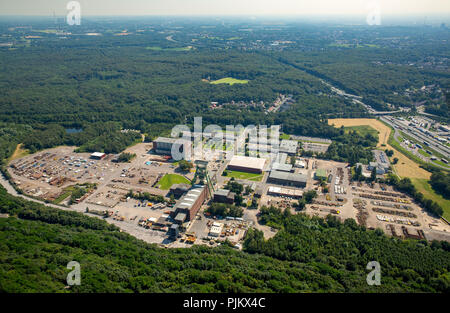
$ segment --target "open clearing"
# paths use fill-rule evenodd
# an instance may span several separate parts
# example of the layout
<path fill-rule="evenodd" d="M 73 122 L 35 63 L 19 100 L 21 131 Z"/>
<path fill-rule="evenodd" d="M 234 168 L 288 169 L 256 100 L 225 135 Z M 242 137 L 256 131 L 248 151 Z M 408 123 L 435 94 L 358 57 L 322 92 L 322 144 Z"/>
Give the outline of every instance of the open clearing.
<path fill-rule="evenodd" d="M 361 118 L 359 119 L 329 119 L 328 122 L 329 125 L 333 125 L 338 128 L 342 126 L 347 127 L 366 126 L 370 126 L 376 131 L 378 131 L 378 143 L 377 147 L 385 147 L 382 145 L 387 145 L 391 129 L 378 120 L 376 119 Z"/>
<path fill-rule="evenodd" d="M 186 184 L 190 184 L 191 182 L 183 176 L 175 174 L 165 174 L 161 179 L 158 184 L 159 188 L 163 190 L 169 190 L 172 185 L 182 183 Z"/>
<path fill-rule="evenodd" d="M 417 189 L 420 192 L 426 197 L 424 198 L 430 199 L 438 203 L 444 210 L 444 212 L 443 217 L 444 217 L 448 220 L 450 220 L 450 200 L 448 200 L 443 197 L 435 192 L 434 191 L 426 179 L 420 179 L 415 178 L 411 179 L 414 185 Z"/>
<path fill-rule="evenodd" d="M 378 139 L 378 131 L 371 127 L 372 126 L 367 126 L 365 125 L 363 126 L 356 126 L 344 127 L 345 132 L 347 133 L 351 131 L 355 131 L 362 136 L 366 136 L 367 134 L 371 134 L 373 137 Z"/>
<path fill-rule="evenodd" d="M 227 84 L 231 85 L 236 84 L 246 84 L 250 81 L 246 80 L 241 80 L 229 77 L 227 77 L 215 81 L 209 82 L 212 84 Z"/>
<path fill-rule="evenodd" d="M 431 175 L 429 172 L 419 167 L 419 165 L 397 150 L 388 144 L 389 137 L 392 129 L 377 119 L 360 118 L 362 119 L 329 119 L 327 124 L 332 125 L 338 128 L 342 126 L 346 127 L 363 126 L 369 126 L 378 131 L 378 142 L 377 147 L 381 149 L 391 149 L 394 151 L 394 155 L 390 159 L 398 158 L 398 163 L 392 166 L 399 177 L 404 177 L 424 179 L 429 179 Z"/>

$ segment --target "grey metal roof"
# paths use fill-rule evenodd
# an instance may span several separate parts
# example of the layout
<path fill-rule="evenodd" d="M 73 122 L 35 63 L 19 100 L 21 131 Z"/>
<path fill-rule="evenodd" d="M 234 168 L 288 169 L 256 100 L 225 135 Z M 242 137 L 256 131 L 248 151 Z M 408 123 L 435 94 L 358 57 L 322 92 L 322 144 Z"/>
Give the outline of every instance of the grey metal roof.
<path fill-rule="evenodd" d="M 228 196 L 229 192 L 230 194 L 230 190 L 224 189 L 219 189 L 213 193 L 215 194 L 213 195 L 226 196 L 224 197 Z"/>
<path fill-rule="evenodd" d="M 157 223 L 159 224 L 163 224 L 167 221 L 167 217 L 166 216 L 162 216 L 158 218 Z"/>
<path fill-rule="evenodd" d="M 160 143 L 166 143 L 173 144 L 179 141 L 179 143 L 186 143 L 191 142 L 183 138 L 179 138 L 163 137 L 159 137 L 153 142 Z"/>
<path fill-rule="evenodd" d="M 286 163 L 287 157 L 288 155 L 285 153 L 278 153 L 275 159 L 277 163 L 282 163 L 280 164 Z"/>
<path fill-rule="evenodd" d="M 298 144 L 298 142 L 293 140 L 281 140 L 279 150 L 281 152 L 296 153 Z"/>
<path fill-rule="evenodd" d="M 180 221 L 182 222 L 186 219 L 186 215 L 185 213 L 181 213 L 181 212 L 177 214 L 175 218 L 176 221 Z"/>
<path fill-rule="evenodd" d="M 292 170 L 292 165 L 290 164 L 274 162 L 272 166 L 272 170 L 282 171 L 289 172 Z"/>
<path fill-rule="evenodd" d="M 163 137 L 159 137 L 153 142 L 170 143 L 175 143 L 177 139 L 180 139 L 178 138 L 173 138 Z"/>
<path fill-rule="evenodd" d="M 281 180 L 291 181 L 302 182 L 306 183 L 307 181 L 307 176 L 302 174 L 299 174 L 284 172 L 273 170 L 272 170 L 269 175 L 269 178 Z"/>

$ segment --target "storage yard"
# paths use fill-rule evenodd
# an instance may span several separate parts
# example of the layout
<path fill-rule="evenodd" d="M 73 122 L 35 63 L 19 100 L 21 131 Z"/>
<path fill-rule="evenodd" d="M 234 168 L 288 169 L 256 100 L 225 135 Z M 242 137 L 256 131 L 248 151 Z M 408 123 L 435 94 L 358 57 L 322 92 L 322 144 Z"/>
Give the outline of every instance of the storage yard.
<path fill-rule="evenodd" d="M 422 230 L 427 230 L 450 231 L 450 228 L 442 220 L 432 217 L 416 204 L 411 198 L 404 194 L 393 191 L 392 187 L 381 184 L 352 183 L 351 190 L 354 197 L 353 201 L 355 209 L 357 209 L 359 217 L 359 223 L 369 228 L 380 228 L 386 231 L 389 235 L 394 235 L 393 231 L 398 235 L 403 234 L 402 227 L 412 230 L 413 233 Z"/>

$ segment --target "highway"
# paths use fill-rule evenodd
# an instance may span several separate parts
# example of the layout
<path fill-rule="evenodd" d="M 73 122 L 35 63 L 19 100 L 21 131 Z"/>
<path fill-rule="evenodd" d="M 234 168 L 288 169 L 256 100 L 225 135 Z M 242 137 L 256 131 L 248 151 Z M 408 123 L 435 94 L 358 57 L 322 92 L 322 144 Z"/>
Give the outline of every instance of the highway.
<path fill-rule="evenodd" d="M 429 147 L 441 154 L 448 160 L 450 160 L 450 148 L 444 145 L 432 137 L 425 134 L 411 127 L 409 127 L 397 120 L 393 117 L 386 115 L 389 115 L 400 112 L 403 112 L 404 110 L 393 111 L 385 112 L 377 111 L 370 106 L 362 102 L 362 97 L 355 95 L 346 93 L 338 88 L 325 81 L 321 79 L 323 83 L 331 88 L 333 92 L 337 93 L 338 95 L 352 99 L 352 101 L 363 106 L 371 114 L 380 116 L 380 120 L 381 120 L 394 128 L 394 137 L 398 142 L 398 138 L 400 135 L 398 131 L 398 127 L 401 127 L 403 132 L 409 136 L 416 140 L 426 148 L 427 146 L 422 143 L 426 140 L 429 144 Z M 438 164 L 433 164 L 439 167 L 446 169 L 449 167 L 445 167 Z"/>
<path fill-rule="evenodd" d="M 395 119 L 391 117 L 380 117 L 381 120 L 393 127 L 401 127 L 403 132 L 414 139 L 418 141 L 426 150 L 426 145 L 422 144 L 425 140 L 429 143 L 429 147 L 433 149 L 446 157 L 447 161 L 450 157 L 450 148 L 443 145 L 438 141 L 431 137 L 418 131 L 414 131 L 414 128 L 410 127 L 405 129 L 405 125 L 401 123 Z M 397 128 L 395 128 L 395 129 L 397 133 Z"/>

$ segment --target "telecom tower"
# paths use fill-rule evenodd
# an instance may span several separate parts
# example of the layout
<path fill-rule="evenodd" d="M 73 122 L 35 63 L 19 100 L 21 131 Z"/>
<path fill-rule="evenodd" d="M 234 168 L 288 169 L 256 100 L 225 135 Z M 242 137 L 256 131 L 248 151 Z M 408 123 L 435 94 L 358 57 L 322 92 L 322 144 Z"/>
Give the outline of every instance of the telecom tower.
<path fill-rule="evenodd" d="M 214 190 L 214 188 L 209 175 L 207 167 L 208 163 L 208 161 L 198 160 L 195 161 L 196 166 L 196 170 L 195 175 L 192 181 L 192 184 L 196 184 L 197 178 L 201 181 L 205 179 L 206 179 L 206 183 L 210 198 L 211 196 L 212 198 L 212 193 Z"/>

